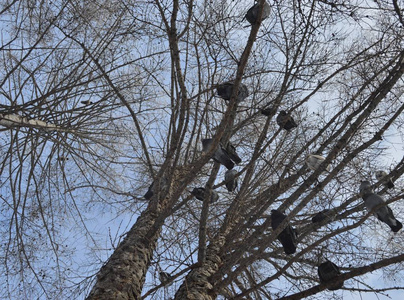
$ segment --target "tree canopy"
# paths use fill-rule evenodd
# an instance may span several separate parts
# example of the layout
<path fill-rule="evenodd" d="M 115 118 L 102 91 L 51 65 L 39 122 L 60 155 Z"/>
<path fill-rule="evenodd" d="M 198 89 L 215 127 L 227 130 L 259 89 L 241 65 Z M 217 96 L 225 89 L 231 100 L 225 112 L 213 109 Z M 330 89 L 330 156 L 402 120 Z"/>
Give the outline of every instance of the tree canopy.
<path fill-rule="evenodd" d="M 11 0 L 0 2 L 0 169 L 1 299 L 299 299 L 310 296 L 314 299 L 340 299 L 345 291 L 382 294 L 403 288 L 404 237 L 399 223 L 404 222 L 403 187 L 404 158 L 403 153 L 404 30 L 403 1 L 391 0 L 358 1 L 296 0 L 257 1 L 157 0 L 149 1 Z M 380 269 L 386 280 L 382 288 L 369 285 L 366 275 Z M 369 180 L 372 196 L 360 190 L 361 182 Z"/>

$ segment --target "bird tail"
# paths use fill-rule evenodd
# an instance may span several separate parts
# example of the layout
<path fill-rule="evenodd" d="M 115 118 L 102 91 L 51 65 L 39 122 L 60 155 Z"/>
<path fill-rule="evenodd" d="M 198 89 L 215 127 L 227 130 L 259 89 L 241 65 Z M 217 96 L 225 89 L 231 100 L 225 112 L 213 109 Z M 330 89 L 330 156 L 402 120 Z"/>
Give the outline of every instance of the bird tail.
<path fill-rule="evenodd" d="M 285 253 L 286 254 L 288 255 L 293 254 L 296 252 L 296 248 L 295 244 L 291 241 L 284 241 L 284 243 L 282 243 Z"/>
<path fill-rule="evenodd" d="M 392 225 L 388 224 L 393 232 L 397 232 L 403 227 L 402 223 L 397 220 L 396 221 L 396 225 Z"/>
<path fill-rule="evenodd" d="M 234 162 L 233 164 L 232 160 L 228 159 L 226 159 L 224 163 L 225 167 L 229 170 L 233 169 L 234 167 Z"/>
<path fill-rule="evenodd" d="M 391 189 L 394 188 L 395 185 L 394 184 L 392 181 L 388 181 L 387 186 L 387 188 Z"/>
<path fill-rule="evenodd" d="M 153 191 L 149 189 L 144 196 L 144 197 L 146 200 L 150 200 L 151 199 L 153 195 Z"/>

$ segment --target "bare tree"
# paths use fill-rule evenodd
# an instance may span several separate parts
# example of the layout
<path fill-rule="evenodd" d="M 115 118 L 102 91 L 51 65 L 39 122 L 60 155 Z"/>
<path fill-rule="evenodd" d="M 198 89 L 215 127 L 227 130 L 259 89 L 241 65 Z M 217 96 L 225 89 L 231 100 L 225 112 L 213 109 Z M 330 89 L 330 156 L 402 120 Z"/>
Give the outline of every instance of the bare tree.
<path fill-rule="evenodd" d="M 0 5 L 2 23 L 0 128 L 1 244 L 2 298 L 25 298 L 64 299 L 69 297 L 93 299 L 299 299 L 310 296 L 324 298 L 324 290 L 342 286 L 346 290 L 381 294 L 404 287 L 398 280 L 404 262 L 402 230 L 395 233 L 366 209 L 358 188 L 363 180 L 370 180 L 374 191 L 385 199 L 398 221 L 403 221 L 402 191 L 404 160 L 390 154 L 402 146 L 404 67 L 402 2 L 394 1 L 270 1 L 263 14 L 260 8 L 252 25 L 243 18 L 254 2 L 212 1 L 68 1 L 8 1 Z M 363 275 L 379 269 L 392 285 L 379 288 L 370 286 Z M 328 260 L 333 263 L 332 285 L 318 275 L 318 267 Z M 225 171 L 234 169 L 238 187 L 230 191 L 226 188 Z M 393 190 L 384 185 L 386 179 L 376 180 L 373 173 L 383 169 L 394 183 Z M 307 165 L 308 154 L 320 160 L 315 165 Z M 339 299 L 342 293 L 331 291 L 328 298 Z M 212 139 L 209 147 L 202 148 L 203 139 Z M 264 7 L 264 1 L 259 0 L 257 8 Z"/>

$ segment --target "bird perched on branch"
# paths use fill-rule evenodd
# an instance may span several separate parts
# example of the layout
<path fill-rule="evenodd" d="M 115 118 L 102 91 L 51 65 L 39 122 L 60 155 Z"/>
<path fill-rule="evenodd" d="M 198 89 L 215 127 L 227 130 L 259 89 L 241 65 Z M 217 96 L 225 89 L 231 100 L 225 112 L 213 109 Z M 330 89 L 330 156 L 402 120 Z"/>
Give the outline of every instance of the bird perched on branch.
<path fill-rule="evenodd" d="M 84 105 L 89 105 L 93 104 L 93 102 L 89 100 L 84 100 L 86 101 L 82 101 L 80 102 Z"/>
<path fill-rule="evenodd" d="M 242 160 L 236 152 L 236 149 L 234 145 L 229 142 L 228 142 L 225 148 L 225 150 L 229 156 L 232 161 L 237 164 L 241 163 Z"/>
<path fill-rule="evenodd" d="M 253 25 L 257 23 L 258 19 L 258 15 L 260 7 L 259 3 L 256 3 L 248 10 L 245 17 L 250 24 Z M 264 2 L 263 6 L 263 10 L 261 20 L 263 20 L 269 17 L 271 10 L 271 9 L 270 5 L 266 2 Z"/>
<path fill-rule="evenodd" d="M 306 158 L 305 163 L 306 161 L 306 164 L 310 169 L 315 171 L 321 164 L 325 159 L 323 156 L 314 154 L 309 154 Z M 331 169 L 330 165 L 327 165 L 326 170 L 327 171 L 329 172 Z"/>
<path fill-rule="evenodd" d="M 375 172 L 375 176 L 377 181 L 384 180 L 382 181 L 385 186 L 390 189 L 395 187 L 393 186 L 395 186 L 392 180 L 389 176 L 388 173 L 382 170 L 380 170 Z"/>
<path fill-rule="evenodd" d="M 227 170 L 225 174 L 225 183 L 226 187 L 229 192 L 233 192 L 237 187 L 238 185 L 238 181 L 236 177 L 237 171 L 233 169 L 231 170 Z"/>
<path fill-rule="evenodd" d="M 271 113 L 273 113 L 273 109 L 269 107 L 270 108 L 266 107 L 268 108 L 264 108 L 260 110 L 261 114 L 265 115 L 266 116 L 270 116 Z"/>
<path fill-rule="evenodd" d="M 223 99 L 227 101 L 230 100 L 233 90 L 234 85 L 233 81 L 228 81 L 230 82 L 225 82 L 220 84 L 216 87 L 218 95 Z M 237 96 L 237 102 L 241 102 L 242 101 L 246 98 L 248 97 L 249 93 L 248 89 L 246 85 L 242 83 L 240 83 Z"/>
<path fill-rule="evenodd" d="M 325 210 L 319 212 L 314 216 L 312 218 L 312 223 L 317 223 L 322 221 L 326 219 L 331 219 L 333 216 L 330 210 L 329 209 L 325 209 Z"/>
<path fill-rule="evenodd" d="M 338 277 L 341 273 L 338 266 L 336 265 L 332 262 L 328 260 L 327 261 L 323 263 L 318 266 L 318 273 L 320 280 L 320 282 L 326 284 L 326 285 L 329 290 L 337 290 L 343 287 L 344 281 L 338 281 Z"/>
<path fill-rule="evenodd" d="M 148 190 L 144 196 L 144 197 L 146 200 L 150 200 L 154 194 L 155 185 L 155 181 L 153 181 L 149 187 Z M 164 177 L 160 180 L 160 190 L 164 190 L 168 188 L 168 184 L 167 179 L 168 178 Z"/>
<path fill-rule="evenodd" d="M 146 200 L 150 200 L 152 197 L 154 193 L 153 192 L 153 188 L 154 182 L 152 182 L 152 183 L 149 187 L 147 192 L 145 193 L 144 197 Z"/>
<path fill-rule="evenodd" d="M 278 240 L 280 241 L 283 247 L 286 254 L 292 254 L 296 252 L 297 241 L 297 237 L 295 229 L 294 229 L 288 224 L 286 228 L 277 236 Z M 277 210 L 271 210 L 271 226 L 273 230 L 277 230 L 276 229 L 282 222 L 286 217 L 287 216 Z"/>
<path fill-rule="evenodd" d="M 385 203 L 382 197 L 374 193 L 369 181 L 363 181 L 360 186 L 360 194 L 363 200 L 368 211 L 372 211 L 375 207 L 376 209 L 374 212 L 375 216 L 381 221 L 385 223 L 390 227 L 393 232 L 398 232 L 402 227 L 402 223 L 397 220 L 394 216 L 392 210 Z"/>
<path fill-rule="evenodd" d="M 229 143 L 225 149 L 220 143 L 217 149 L 214 153 L 212 157 L 215 161 L 223 165 L 228 169 L 232 169 L 234 167 L 234 163 L 232 159 L 236 161 L 236 163 L 241 162 L 241 159 L 240 159 L 235 151 L 235 148 Z M 204 152 L 208 152 L 212 146 L 213 140 L 214 139 L 203 139 L 202 142 L 202 151 Z"/>
<path fill-rule="evenodd" d="M 298 126 L 290 114 L 286 113 L 287 112 L 283 110 L 281 111 L 280 111 L 276 119 L 278 125 L 282 128 L 288 131 Z"/>
<path fill-rule="evenodd" d="M 202 187 L 198 187 L 200 188 L 194 188 L 191 193 L 197 199 L 203 202 L 206 196 L 206 189 Z M 210 203 L 212 203 L 216 202 L 219 198 L 219 196 L 217 192 L 213 190 L 211 192 Z"/>
<path fill-rule="evenodd" d="M 172 277 L 169 273 L 162 271 L 159 272 L 159 277 L 161 284 L 165 285 L 171 281 Z"/>

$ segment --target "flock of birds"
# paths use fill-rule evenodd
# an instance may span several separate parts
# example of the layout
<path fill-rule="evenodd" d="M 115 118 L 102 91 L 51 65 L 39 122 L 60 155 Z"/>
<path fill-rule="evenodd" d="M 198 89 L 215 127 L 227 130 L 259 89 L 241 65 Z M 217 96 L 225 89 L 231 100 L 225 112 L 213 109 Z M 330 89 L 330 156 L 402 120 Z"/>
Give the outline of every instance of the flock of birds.
<path fill-rule="evenodd" d="M 360 194 L 368 211 L 373 212 L 376 217 L 381 221 L 387 224 L 393 232 L 398 232 L 402 227 L 402 223 L 395 218 L 393 213 L 382 197 L 374 192 L 370 181 L 363 181 L 360 186 Z M 233 169 L 235 164 L 239 164 L 242 160 L 236 152 L 236 148 L 229 142 L 225 145 L 220 144 L 213 154 L 212 159 L 227 168 L 224 178 L 224 182 L 226 187 L 229 192 L 235 191 L 238 185 L 237 175 L 237 171 Z M 337 279 L 341 273 L 339 267 L 327 259 L 318 266 L 318 275 L 321 283 L 325 284 L 329 290 L 336 290 L 343 287 L 344 282 Z M 286 227 L 279 234 L 277 238 L 282 245 L 284 251 L 286 255 L 295 254 L 297 247 L 297 231 L 288 223 Z M 283 129 L 289 131 L 298 126 L 292 116 L 282 109 L 276 117 L 277 124 Z M 227 101 L 231 99 L 234 83 L 230 81 L 216 86 L 218 96 Z M 309 154 L 305 162 L 308 168 L 315 171 L 324 161 L 325 157 L 315 154 Z M 281 223 L 288 217 L 279 210 L 273 209 L 271 212 L 271 227 L 275 231 Z M 250 24 L 257 24 L 259 9 L 259 4 L 257 3 L 247 11 L 245 18 Z M 375 171 L 376 181 L 382 181 L 388 189 L 394 188 L 394 183 L 385 171 Z M 318 223 L 328 219 L 332 219 L 333 213 L 327 209 L 317 213 L 312 218 L 312 223 Z M 240 102 L 249 96 L 249 92 L 247 86 L 240 83 L 236 101 Z M 206 189 L 203 187 L 197 187 L 192 190 L 191 194 L 198 200 L 203 201 L 206 195 Z M 164 285 L 169 283 L 173 278 L 169 273 L 160 270 L 159 274 L 161 283 Z M 210 151 L 213 143 L 213 139 L 202 139 L 202 151 L 206 153 Z M 265 1 L 262 14 L 262 20 L 269 16 L 271 9 L 268 3 Z M 218 193 L 212 189 L 210 197 L 210 204 L 218 201 L 219 197 Z M 273 112 L 273 108 L 264 108 L 260 112 L 266 116 L 270 116 Z M 149 200 L 153 195 L 153 182 L 144 197 Z M 325 170 L 331 172 L 331 166 L 327 165 Z"/>

